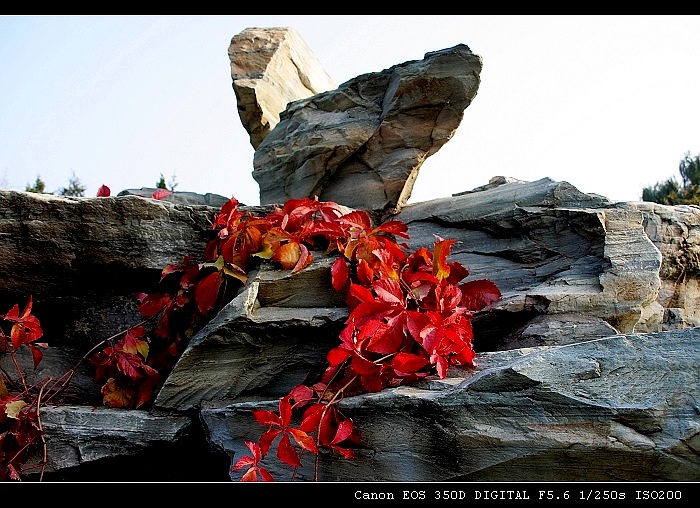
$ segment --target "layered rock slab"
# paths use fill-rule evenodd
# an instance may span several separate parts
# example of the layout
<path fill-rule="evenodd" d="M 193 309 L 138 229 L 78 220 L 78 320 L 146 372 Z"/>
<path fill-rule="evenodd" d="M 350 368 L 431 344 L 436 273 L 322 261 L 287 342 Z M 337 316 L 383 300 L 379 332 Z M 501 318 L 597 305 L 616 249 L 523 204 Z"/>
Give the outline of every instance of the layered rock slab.
<path fill-rule="evenodd" d="M 581 193 L 571 185 L 546 179 L 533 183 L 501 178 L 479 190 L 439 201 L 406 206 L 401 218 L 408 221 L 411 246 L 432 245 L 435 233 L 447 239 L 462 234 L 453 251 L 472 271 L 469 278 L 484 277 L 496 279 L 506 298 L 498 305 L 476 316 L 475 329 L 479 352 L 479 372 L 526 355 L 544 350 L 542 346 L 558 346 L 615 335 L 619 331 L 594 312 L 573 280 L 597 278 L 616 265 L 616 276 L 632 277 L 625 268 L 647 281 L 654 274 L 662 282 L 655 301 L 664 308 L 662 327 L 688 327 L 695 309 L 691 306 L 697 269 L 698 207 L 666 207 L 640 203 L 613 203 L 600 196 Z M 184 414 L 198 407 L 209 410 L 255 400 L 273 405 L 293 382 L 312 376 L 325 366 L 324 351 L 337 344 L 337 331 L 344 323 L 342 296 L 330 291 L 330 264 L 334 259 L 318 256 L 313 265 L 297 275 L 265 265 L 250 277 L 258 286 L 249 311 L 239 312 L 232 321 L 219 320 L 219 332 L 209 334 L 211 356 L 202 353 L 205 341 L 199 343 L 200 352 L 190 355 L 168 388 L 176 392 L 178 383 L 184 379 L 185 397 L 171 394 L 156 412 L 122 411 L 133 428 L 153 424 L 140 421 L 165 411 Z M 18 235 L 13 243 L 7 233 L 2 243 L 4 259 L 19 259 L 37 246 L 23 232 L 32 230 L 30 209 L 41 210 L 48 198 L 52 212 L 40 214 L 42 232 L 53 230 L 71 236 L 76 229 L 90 233 L 73 237 L 73 248 L 88 258 L 91 244 L 102 250 L 100 225 L 122 212 L 124 224 L 137 226 L 150 218 L 153 208 L 165 212 L 159 231 L 166 235 L 189 228 L 206 234 L 197 224 L 201 209 L 129 196 L 109 198 L 70 199 L 22 194 L 27 211 L 19 221 L 15 211 L 6 210 L 4 227 Z M 65 419 L 47 432 L 58 440 L 110 442 L 110 426 L 100 419 Z M 184 449 L 179 438 L 169 443 L 154 440 L 137 447 L 108 450 L 97 460 L 54 462 L 57 472 L 120 458 L 139 461 L 145 450 Z M 49 348 L 38 372 L 30 372 L 31 356 L 19 358 L 33 382 L 47 375 L 57 377 L 75 363 L 64 349 Z M 559 280 L 551 286 L 576 293 L 583 313 L 570 312 L 558 303 L 550 305 L 531 289 Z M 596 434 L 578 433 L 585 446 L 570 444 L 569 451 L 540 452 L 543 462 L 559 457 L 563 468 L 557 473 L 565 477 L 564 458 L 575 461 L 571 475 L 580 474 L 578 450 L 584 455 L 591 451 L 587 439 Z M 625 453 L 626 460 L 651 476 L 667 479 L 668 459 L 651 462 L 644 448 L 639 457 L 631 447 Z M 148 257 L 133 256 L 124 248 L 128 235 L 115 243 L 114 257 L 125 256 L 118 264 L 135 264 L 121 273 L 137 280 Z M 255 337 L 263 329 L 263 340 L 237 348 L 234 354 L 226 347 L 217 350 L 216 337 L 246 332 Z M 104 294 L 80 310 L 86 323 L 102 317 L 114 295 Z M 93 395 L 96 388 L 87 371 L 74 378 L 71 400 Z M 413 387 L 433 393 L 461 384 L 468 376 L 455 372 L 453 377 Z M 227 436 L 217 430 L 211 447 L 229 452 L 240 445 L 238 429 Z M 494 465 L 490 475 L 502 471 L 534 467 L 535 453 L 524 459 L 514 459 Z M 248 366 L 244 376 L 233 377 L 226 369 L 211 369 L 213 374 L 198 373 L 228 357 L 229 365 Z M 508 446 L 526 449 L 539 446 L 540 434 L 534 431 Z M 36 280 L 51 280 L 54 260 L 34 265 Z M 183 254 L 201 252 L 204 240 L 193 241 L 192 248 L 173 245 L 173 263 Z M 86 267 L 76 263 L 74 277 L 65 277 L 66 290 L 74 291 Z M 698 369 L 690 364 L 683 390 L 698 383 Z M 490 433 L 510 433 L 504 422 L 492 420 Z M 632 218 L 632 223 L 602 220 L 615 212 Z M 640 378 L 638 391 L 658 392 L 655 384 Z M 213 384 L 212 389 L 186 390 L 197 379 Z M 7 268 L 4 279 L 21 285 L 21 276 Z M 637 309 L 635 327 L 652 325 Z M 667 321 L 667 314 L 683 311 L 682 321 Z M 511 404 L 511 392 L 499 392 L 500 402 Z M 675 287 L 679 299 L 672 301 L 664 289 Z M 75 214 L 98 205 L 101 214 Z M 308 342 L 309 330 L 328 330 Z M 507 339 L 500 340 L 503 322 L 509 322 Z M 633 256 L 623 254 L 635 245 L 644 247 Z M 271 210 L 265 206 L 248 210 L 263 215 Z M 254 429 L 258 427 L 248 413 L 244 424 Z M 486 473 L 468 472 L 470 479 L 486 478 Z M 123 203 L 142 200 L 126 213 Z M 675 352 L 696 359 L 697 350 Z M 279 369 L 286 369 L 295 376 L 280 378 Z M 303 325 L 304 319 L 315 320 L 319 327 Z M 654 291 L 636 295 L 637 304 Z M 36 288 L 54 295 L 54 286 Z M 275 352 L 270 363 L 265 362 L 266 351 Z M 629 311 L 628 303 L 610 312 Z M 610 359 L 616 358 L 617 349 L 609 348 Z M 39 300 L 34 309 L 41 310 L 46 300 Z M 662 335 L 672 345 L 675 335 Z M 163 266 L 149 266 L 156 275 Z M 73 406 L 66 411 L 83 411 L 81 406 Z M 403 390 L 390 396 L 403 397 Z M 691 449 L 696 438 L 689 437 Z M 210 215 L 202 227 L 210 225 Z M 686 421 L 684 412 L 677 419 Z M 221 468 L 228 476 L 228 465 Z"/>
<path fill-rule="evenodd" d="M 251 273 L 246 287 L 201 330 L 194 335 L 156 397 L 155 406 L 160 409 L 184 411 L 209 405 L 221 405 L 236 399 L 286 395 L 295 385 L 315 382 L 326 367 L 326 353 L 338 344 L 338 337 L 348 315 L 342 295 L 332 292 L 330 281 L 330 269 L 333 258 L 320 258 L 303 272 L 292 276 L 266 264 Z"/>
<path fill-rule="evenodd" d="M 280 115 L 280 121 L 257 147 L 253 162 L 253 177 L 260 185 L 260 204 L 285 203 L 288 199 L 317 196 L 324 201 L 333 201 L 350 207 L 394 213 L 408 201 L 421 166 L 428 157 L 436 152 L 452 137 L 478 90 L 483 61 L 465 45 L 461 45 L 425 54 L 423 60 L 409 61 L 379 72 L 363 74 L 340 85 L 337 89 L 292 102 Z"/>
<path fill-rule="evenodd" d="M 645 233 L 644 224 L 649 220 L 636 208 L 617 206 L 602 196 L 582 193 L 570 184 L 545 178 L 534 182 L 511 180 L 478 191 L 406 206 L 395 218 L 407 223 L 410 236 L 407 242 L 411 250 L 432 246 L 436 236 L 457 240 L 450 257 L 470 269 L 470 278 L 487 278 L 496 283 L 502 294 L 502 299 L 477 317 L 477 341 L 481 350 L 512 349 L 525 346 L 560 345 L 582 339 L 582 330 L 588 338 L 602 337 L 611 333 L 652 332 L 661 331 L 664 312 L 659 301 L 661 254 Z M 554 344 L 542 332 L 542 326 L 567 333 L 552 336 Z M 535 317 L 540 331 L 532 327 Z"/>
<path fill-rule="evenodd" d="M 0 190 L 0 312 L 5 312 L 16 303 L 23 308 L 29 297 L 33 297 L 34 311 L 45 329 L 45 339 L 52 344 L 75 349 L 80 356 L 98 342 L 142 320 L 134 293 L 151 291 L 157 283 L 162 269 L 169 264 L 181 264 L 185 257 L 203 252 L 207 242 L 214 236 L 210 225 L 219 207 L 168 202 L 131 195 L 103 197 L 67 197 L 33 193 Z"/>
<path fill-rule="evenodd" d="M 685 481 L 700 478 L 700 416 L 697 405 L 700 395 L 700 330 L 687 329 L 649 334 L 626 334 L 558 347 L 515 350 L 476 355 L 484 367 L 471 371 L 463 370 L 446 379 L 344 399 L 339 405 L 344 414 L 354 420 L 363 438 L 355 459 L 349 460 L 327 453 L 321 453 L 317 479 L 311 458 L 296 471 L 297 481 L 610 481 Z M 254 422 L 251 409 L 276 409 L 276 401 L 240 403 L 201 411 L 211 439 L 232 456 L 232 460 L 249 453 L 243 440 L 258 440 L 264 429 Z M 291 470 L 269 454 L 265 466 L 280 481 L 287 481 Z M 232 472 L 232 479 L 238 480 L 238 472 Z"/>

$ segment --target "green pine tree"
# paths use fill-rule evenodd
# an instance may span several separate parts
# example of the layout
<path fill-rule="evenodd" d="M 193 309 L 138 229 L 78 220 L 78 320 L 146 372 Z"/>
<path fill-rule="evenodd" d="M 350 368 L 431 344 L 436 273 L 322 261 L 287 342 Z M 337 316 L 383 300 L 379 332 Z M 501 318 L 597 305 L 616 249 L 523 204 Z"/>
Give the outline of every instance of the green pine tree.
<path fill-rule="evenodd" d="M 166 189 L 174 192 L 178 184 L 176 182 L 176 176 L 177 175 L 173 174 L 169 183 L 166 182 L 162 172 L 160 178 L 156 185 L 156 189 Z"/>
<path fill-rule="evenodd" d="M 159 189 L 167 189 L 167 185 L 163 175 L 161 172 L 160 177 L 160 178 L 156 185 L 156 188 Z"/>
<path fill-rule="evenodd" d="M 26 192 L 39 193 L 45 193 L 45 184 L 38 174 L 36 180 L 33 186 L 29 186 L 31 185 L 29 184 L 26 185 L 25 190 Z"/>
<path fill-rule="evenodd" d="M 74 172 L 69 180 L 69 186 L 59 189 L 58 194 L 62 196 L 66 196 L 83 197 L 86 190 L 86 187 L 81 184 L 80 180 L 76 176 Z"/>
<path fill-rule="evenodd" d="M 680 161 L 679 170 L 682 179 L 680 184 L 674 176 L 662 182 L 658 182 L 652 186 L 644 188 L 642 194 L 642 200 L 645 201 L 669 205 L 686 204 L 700 204 L 700 155 L 691 156 L 690 152 L 686 152 L 684 158 Z"/>

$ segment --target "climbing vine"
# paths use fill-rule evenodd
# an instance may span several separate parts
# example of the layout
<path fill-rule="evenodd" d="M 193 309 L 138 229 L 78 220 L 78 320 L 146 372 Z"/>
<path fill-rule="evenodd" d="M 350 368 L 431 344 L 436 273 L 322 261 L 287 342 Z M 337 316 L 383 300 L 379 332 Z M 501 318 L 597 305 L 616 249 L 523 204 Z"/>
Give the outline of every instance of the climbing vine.
<path fill-rule="evenodd" d="M 304 451 L 317 455 L 322 448 L 348 459 L 355 458 L 353 449 L 360 444 L 360 434 L 353 421 L 341 412 L 338 403 L 345 397 L 402 385 L 433 375 L 444 378 L 452 365 L 474 365 L 472 314 L 497 301 L 501 295 L 495 284 L 487 279 L 466 281 L 468 269 L 448 258 L 455 241 L 436 237 L 432 248 L 422 247 L 409 253 L 407 225 L 394 219 L 374 226 L 368 213 L 313 198 L 292 199 L 261 218 L 240 209 L 238 200 L 230 198 L 212 220 L 213 235 L 199 261 L 188 255 L 181 263 L 164 267 L 155 290 L 135 295 L 144 321 L 97 345 L 85 357 L 95 369 L 94 380 L 100 384 L 104 404 L 113 408 L 140 408 L 152 403 L 155 394 L 194 334 L 246 285 L 249 271 L 256 263 L 271 262 L 295 274 L 306 268 L 316 255 L 337 257 L 330 270 L 333 291 L 344 293 L 349 315 L 339 337 L 339 344 L 328 352 L 325 372 L 313 386 L 299 385 L 279 400 L 278 411 L 252 410 L 253 419 L 264 427 L 258 442 L 244 442 L 251 454 L 239 458 L 231 469 L 242 472 L 241 481 L 274 481 L 262 462 L 276 448 L 276 456 L 296 474 Z M 41 391 L 25 386 L 19 367 L 15 360 L 20 382 L 12 386 L 21 390 L 13 396 L 0 378 L 0 479 L 20 479 L 20 466 L 43 437 L 40 422 Z M 0 331 L 0 352 L 14 353 L 23 346 L 31 349 L 36 367 L 41 358 L 41 326 L 31 311 L 31 298 L 21 315 L 17 305 L 0 318 L 13 325 L 9 336 Z M 52 394 L 64 388 L 73 372 L 51 386 Z"/>

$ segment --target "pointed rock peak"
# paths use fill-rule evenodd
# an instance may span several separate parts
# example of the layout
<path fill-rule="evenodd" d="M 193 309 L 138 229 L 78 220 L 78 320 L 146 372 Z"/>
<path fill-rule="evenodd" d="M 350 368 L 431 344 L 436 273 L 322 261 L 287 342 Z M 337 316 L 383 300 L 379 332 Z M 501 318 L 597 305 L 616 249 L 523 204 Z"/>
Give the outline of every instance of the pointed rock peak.
<path fill-rule="evenodd" d="M 295 29 L 282 27 L 283 28 L 248 28 L 232 38 L 228 51 L 231 67 L 232 84 L 237 99 L 239 115 L 244 127 L 249 134 L 252 146 L 256 148 L 279 121 L 279 115 L 289 102 L 312 96 L 323 91 L 334 89 L 336 85 Z"/>

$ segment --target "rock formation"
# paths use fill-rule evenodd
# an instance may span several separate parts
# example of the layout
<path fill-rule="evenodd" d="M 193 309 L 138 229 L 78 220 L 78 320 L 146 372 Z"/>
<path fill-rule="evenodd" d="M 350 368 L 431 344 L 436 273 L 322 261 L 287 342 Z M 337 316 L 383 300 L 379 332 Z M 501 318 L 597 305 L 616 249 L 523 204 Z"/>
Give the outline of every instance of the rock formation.
<path fill-rule="evenodd" d="M 325 91 L 334 89 L 336 85 L 294 28 L 248 28 L 232 38 L 228 51 L 231 68 L 231 73 L 240 119 L 249 134 L 252 146 L 257 149 L 262 141 L 277 124 L 281 120 L 279 116 L 289 102 L 309 97 Z"/>
<path fill-rule="evenodd" d="M 234 87 L 241 117 L 255 147 L 253 176 L 260 186 L 260 203 L 266 204 L 282 203 L 292 198 L 313 197 L 369 210 L 396 212 L 408 201 L 419 170 L 425 159 L 439 150 L 452 136 L 462 120 L 464 112 L 476 95 L 480 81 L 482 59 L 463 44 L 426 54 L 423 60 L 407 62 L 382 71 L 361 75 L 333 89 L 330 79 L 318 70 L 318 62 L 294 30 L 281 29 L 248 29 L 233 38 L 229 49 Z"/>
<path fill-rule="evenodd" d="M 435 236 L 458 240 L 450 256 L 470 270 L 469 279 L 488 278 L 498 285 L 503 298 L 473 316 L 477 362 L 474 368 L 454 368 L 444 380 L 434 376 L 411 385 L 343 399 L 342 411 L 354 420 L 362 438 L 355 461 L 324 453 L 319 456 L 318 480 L 329 481 L 695 481 L 700 478 L 700 206 L 664 206 L 651 203 L 615 203 L 600 195 L 583 193 L 568 183 L 543 179 L 531 182 L 496 176 L 479 188 L 423 203 L 404 204 L 410 177 L 399 186 L 386 180 L 383 196 L 368 190 L 366 207 L 349 200 L 354 179 L 343 171 L 360 168 L 413 168 L 447 141 L 476 90 L 481 59 L 462 46 L 427 54 L 425 60 L 358 77 L 335 89 L 292 100 L 259 145 L 256 161 L 270 160 L 274 144 L 282 159 L 304 160 L 312 147 L 301 133 L 309 131 L 309 121 L 326 128 L 317 130 L 316 145 L 331 146 L 349 155 L 312 188 L 321 190 L 320 198 L 371 211 L 390 211 L 408 226 L 410 250 L 432 246 Z M 72 198 L 0 190 L 0 312 L 32 296 L 49 345 L 37 371 L 25 349 L 17 355 L 29 383 L 60 376 L 78 364 L 65 401 L 40 409 L 47 447 L 46 480 L 238 481 L 240 474 L 230 467 L 246 450 L 245 439 L 258 440 L 263 429 L 252 418 L 251 409 L 277 409 L 278 399 L 296 384 L 312 382 L 325 367 L 325 353 L 336 344 L 347 316 L 343 295 L 330 290 L 331 256 L 315 255 L 314 263 L 294 275 L 262 260 L 234 299 L 191 338 L 153 403 L 143 410 L 118 410 L 101 407 L 99 389 L 82 357 L 94 345 L 138 322 L 134 292 L 149 292 L 163 267 L 200 254 L 212 234 L 211 221 L 219 209 L 204 197 L 184 196 L 186 202 L 148 198 L 148 189 L 125 191 L 111 198 Z M 399 104 L 407 104 L 427 75 L 438 90 L 460 90 L 456 106 L 435 102 L 426 117 L 403 118 Z M 293 42 L 276 29 L 255 29 L 256 37 L 245 31 L 251 55 L 259 42 L 265 62 L 294 54 Z M 350 136 L 341 147 L 337 135 L 357 128 L 331 112 L 350 111 L 369 126 L 361 143 Z M 392 145 L 383 162 L 379 146 L 392 140 L 425 139 L 425 125 L 442 126 L 408 156 L 403 140 Z M 288 480 L 289 471 L 269 456 L 266 466 L 279 480 Z M 299 469 L 296 481 L 312 481 L 315 476 L 313 459 Z M 309 176 L 296 163 L 284 167 L 292 182 Z M 8 356 L 0 354 L 0 372 L 12 372 Z M 272 205 L 241 208 L 264 216 Z M 281 192 L 283 182 L 271 176 L 269 189 Z M 446 70 L 443 89 L 435 68 Z M 292 117 L 302 137 L 291 136 Z M 178 467 L 177 464 L 203 464 L 204 468 Z M 371 98 L 359 109 L 360 97 Z"/>

